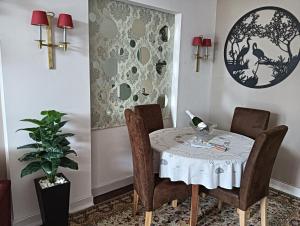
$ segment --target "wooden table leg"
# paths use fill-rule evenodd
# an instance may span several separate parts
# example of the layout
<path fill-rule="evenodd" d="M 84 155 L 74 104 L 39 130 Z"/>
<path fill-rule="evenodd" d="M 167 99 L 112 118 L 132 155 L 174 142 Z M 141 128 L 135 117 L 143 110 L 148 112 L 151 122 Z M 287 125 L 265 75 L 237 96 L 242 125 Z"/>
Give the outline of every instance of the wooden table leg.
<path fill-rule="evenodd" d="M 190 221 L 190 226 L 196 226 L 197 224 L 198 213 L 199 201 L 199 185 L 192 185 L 192 191 L 191 204 Z"/>

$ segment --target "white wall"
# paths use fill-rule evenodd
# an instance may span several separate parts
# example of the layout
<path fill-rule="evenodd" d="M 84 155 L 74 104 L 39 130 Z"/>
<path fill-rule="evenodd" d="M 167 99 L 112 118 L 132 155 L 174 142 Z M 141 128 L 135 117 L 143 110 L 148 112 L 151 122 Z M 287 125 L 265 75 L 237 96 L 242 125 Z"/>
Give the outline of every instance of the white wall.
<path fill-rule="evenodd" d="M 216 0 L 190 0 L 186 1 L 178 0 L 135 0 L 130 2 L 136 4 L 161 10 L 177 14 L 176 19 L 176 23 L 177 29 L 181 29 L 181 35 L 177 36 L 178 40 L 176 49 L 179 56 L 178 91 L 175 82 L 173 85 L 175 98 L 177 97 L 176 92 L 178 92 L 178 106 L 173 104 L 172 109 L 173 113 L 176 117 L 177 126 L 180 127 L 188 125 L 188 120 L 184 112 L 187 108 L 207 119 L 208 116 L 210 83 L 212 74 L 212 62 L 201 63 L 200 73 L 195 73 L 195 61 L 194 56 L 195 50 L 191 44 L 193 37 L 201 34 L 214 38 L 216 4 Z M 127 184 L 131 183 L 132 169 L 130 150 L 130 146 L 126 127 L 120 127 L 111 129 L 92 131 L 92 182 L 93 194 L 97 195 Z M 175 77 L 177 76 L 175 71 Z"/>
<path fill-rule="evenodd" d="M 239 18 L 251 10 L 263 6 L 278 6 L 286 9 L 291 12 L 299 19 L 300 17 L 300 0 L 294 0 L 285 1 L 275 0 L 267 0 L 263 1 L 257 0 L 218 0 L 217 9 L 216 34 L 216 40 L 217 44 L 215 50 L 216 51 L 211 92 L 211 107 L 210 109 L 211 121 L 216 121 L 221 128 L 229 129 L 233 112 L 236 106 L 244 106 L 265 109 L 272 112 L 270 126 L 281 124 L 285 124 L 289 126 L 289 130 L 278 156 L 273 173 L 273 178 L 296 187 L 300 188 L 300 154 L 299 150 L 300 144 L 299 136 L 300 130 L 300 123 L 299 119 L 300 109 L 299 101 L 300 69 L 300 64 L 290 76 L 279 84 L 269 88 L 263 89 L 251 89 L 243 86 L 234 81 L 227 71 L 223 58 L 224 44 L 227 36 L 231 28 Z"/>
<path fill-rule="evenodd" d="M 7 133 L 7 139 L 9 158 L 9 171 L 12 182 L 12 189 L 15 224 L 24 225 L 33 220 L 39 220 L 39 210 L 33 183 L 33 179 L 43 175 L 38 173 L 20 179 L 20 171 L 26 165 L 17 161 L 23 152 L 16 149 L 18 146 L 31 142 L 26 134 L 15 130 L 29 125 L 18 121 L 24 118 L 38 118 L 41 110 L 52 109 L 68 113 L 70 121 L 66 129 L 76 134 L 75 138 L 71 140 L 72 147 L 78 152 L 79 171 L 62 170 L 71 181 L 71 209 L 80 208 L 80 205 L 91 205 L 91 158 L 90 135 L 90 97 L 88 43 L 88 2 L 80 0 L 55 0 L 51 1 L 33 0 L 1 0 L 0 19 L 0 37 L 2 48 L 2 54 L 4 93 Z M 65 12 L 73 15 L 75 27 L 69 34 L 69 40 L 72 44 L 70 49 L 65 53 L 61 50 L 56 50 L 57 70 L 48 70 L 47 59 L 47 49 L 39 50 L 34 40 L 38 38 L 38 28 L 30 25 L 32 9 L 41 9 L 58 13 Z M 56 28 L 56 40 L 60 41 L 62 37 L 62 31 Z"/>

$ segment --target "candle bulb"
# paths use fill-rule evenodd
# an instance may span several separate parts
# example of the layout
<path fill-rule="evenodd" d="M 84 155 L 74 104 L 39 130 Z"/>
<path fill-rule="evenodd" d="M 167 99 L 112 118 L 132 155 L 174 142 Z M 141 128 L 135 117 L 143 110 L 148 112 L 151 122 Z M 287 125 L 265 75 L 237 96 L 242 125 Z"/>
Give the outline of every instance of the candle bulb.
<path fill-rule="evenodd" d="M 206 58 L 207 60 L 209 56 L 208 53 L 208 47 L 206 47 L 205 59 Z"/>
<path fill-rule="evenodd" d="M 63 42 L 66 43 L 67 43 L 67 35 L 66 28 L 64 28 L 63 33 Z"/>
<path fill-rule="evenodd" d="M 39 40 L 41 41 L 42 39 L 42 26 L 40 24 L 39 28 L 39 32 L 40 36 Z"/>
<path fill-rule="evenodd" d="M 38 46 L 41 50 L 42 46 L 42 41 L 43 43 L 42 38 L 42 27 L 40 24 L 39 29 L 39 35 Z"/>

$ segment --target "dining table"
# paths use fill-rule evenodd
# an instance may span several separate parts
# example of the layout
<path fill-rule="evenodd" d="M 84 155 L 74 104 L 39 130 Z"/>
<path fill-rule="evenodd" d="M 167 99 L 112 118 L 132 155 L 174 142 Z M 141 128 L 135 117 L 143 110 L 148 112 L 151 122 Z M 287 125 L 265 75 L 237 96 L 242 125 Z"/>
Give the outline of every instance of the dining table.
<path fill-rule="evenodd" d="M 219 187 L 229 189 L 240 187 L 242 175 L 249 155 L 255 140 L 245 136 L 227 131 L 216 129 L 206 133 L 200 132 L 191 127 L 185 127 L 183 128 L 168 128 L 155 131 L 149 134 L 151 146 L 154 151 L 154 170 L 158 172 L 161 178 L 168 178 L 172 181 L 182 181 L 192 186 L 191 208 L 190 217 L 190 225 L 195 226 L 197 223 L 199 204 L 199 191 L 200 185 L 209 189 L 213 189 Z"/>

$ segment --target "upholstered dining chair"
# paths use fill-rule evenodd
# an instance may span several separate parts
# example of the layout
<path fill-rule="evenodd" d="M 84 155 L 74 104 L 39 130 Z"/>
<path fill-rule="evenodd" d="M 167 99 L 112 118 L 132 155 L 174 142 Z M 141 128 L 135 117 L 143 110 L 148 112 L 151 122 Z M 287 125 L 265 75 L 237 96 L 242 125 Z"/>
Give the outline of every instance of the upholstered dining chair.
<path fill-rule="evenodd" d="M 0 180 L 0 225 L 3 226 L 11 226 L 11 186 L 11 182 L 8 180 Z"/>
<path fill-rule="evenodd" d="M 138 105 L 134 107 L 134 112 L 142 118 L 146 129 L 148 133 L 150 133 L 157 130 L 162 129 L 164 128 L 163 121 L 163 119 L 160 105 L 158 104 L 149 104 L 147 105 Z"/>
<path fill-rule="evenodd" d="M 145 225 L 150 226 L 152 221 L 152 211 L 160 207 L 165 203 L 175 200 L 183 200 L 189 196 L 189 188 L 184 182 L 172 182 L 168 179 L 155 179 L 153 171 L 153 151 L 151 147 L 148 133 L 144 125 L 142 118 L 131 110 L 126 108 L 125 112 L 125 116 L 129 134 L 130 141 L 132 149 L 134 184 L 134 191 L 133 212 L 135 215 L 137 211 L 138 201 L 141 200 L 146 212 L 145 221 Z"/>
<path fill-rule="evenodd" d="M 257 109 L 248 108 L 240 107 L 236 107 L 234 112 L 230 131 L 239 134 L 255 139 L 259 134 L 268 128 L 269 119 L 270 117 L 270 112 L 268 111 Z M 220 200 L 218 203 L 218 209 L 221 210 L 222 208 L 222 203 Z"/>
<path fill-rule="evenodd" d="M 237 133 L 255 139 L 257 135 L 268 128 L 268 125 L 270 116 L 270 112 L 268 111 L 256 109 L 237 107 L 235 109 L 232 121 L 231 128 L 231 132 Z"/>
<path fill-rule="evenodd" d="M 273 166 L 280 146 L 288 130 L 287 126 L 281 125 L 283 126 L 278 126 L 263 132 L 257 136 L 248 159 L 246 165 L 241 181 L 241 187 L 230 190 L 218 187 L 218 188 L 210 190 L 202 188 L 204 192 L 216 198 L 237 208 L 239 216 L 240 226 L 245 226 L 246 224 L 247 212 L 250 206 L 259 201 L 261 206 L 261 226 L 267 226 L 267 198 L 269 191 L 269 184 Z"/>

